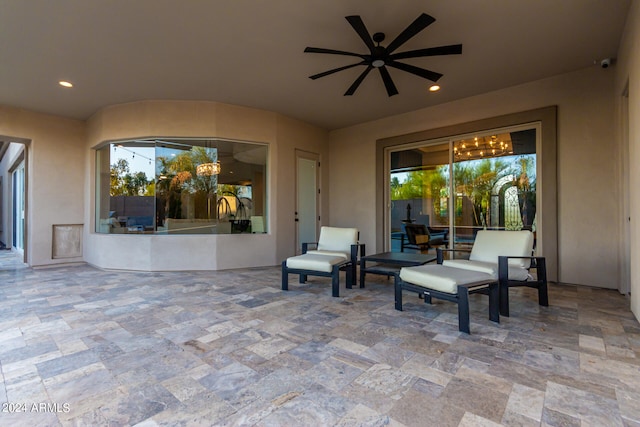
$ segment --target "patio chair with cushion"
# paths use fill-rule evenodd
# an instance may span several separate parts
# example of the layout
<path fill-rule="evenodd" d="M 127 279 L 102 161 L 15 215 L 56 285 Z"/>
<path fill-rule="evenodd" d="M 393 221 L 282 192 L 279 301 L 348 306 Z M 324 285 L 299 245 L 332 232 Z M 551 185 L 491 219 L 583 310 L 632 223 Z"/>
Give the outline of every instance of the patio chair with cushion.
<path fill-rule="evenodd" d="M 443 254 L 452 250 L 437 249 L 438 256 L 437 265 L 402 268 L 396 278 L 395 290 L 396 310 L 402 310 L 402 291 L 407 290 L 419 293 L 428 304 L 432 297 L 448 300 L 458 304 L 459 331 L 469 333 L 469 294 L 481 293 L 489 295 L 489 319 L 499 323 L 499 314 L 509 315 L 508 288 L 514 286 L 530 286 L 538 289 L 540 305 L 548 305 L 546 272 L 544 257 L 532 257 L 533 235 L 528 231 L 493 231 L 483 230 L 478 232 L 468 259 L 452 259 L 444 260 Z M 533 279 L 529 272 L 532 267 L 537 267 L 537 279 Z"/>
<path fill-rule="evenodd" d="M 509 316 L 509 305 L 508 288 L 518 286 L 524 286 L 538 289 L 538 301 L 540 306 L 548 306 L 548 288 L 545 258 L 533 256 L 534 234 L 527 230 L 516 231 L 480 230 L 477 234 L 468 259 L 443 259 L 444 251 L 454 253 L 459 251 L 438 249 L 438 263 L 448 267 L 452 267 L 490 274 L 499 281 L 500 297 L 500 315 Z M 536 279 L 530 273 L 531 269 L 536 269 Z"/>
<path fill-rule="evenodd" d="M 288 290 L 288 274 L 299 274 L 299 283 L 305 283 L 308 275 L 332 277 L 332 297 L 339 297 L 339 273 L 344 270 L 346 274 L 346 287 L 350 289 L 355 285 L 358 248 L 358 230 L 354 228 L 343 228 L 322 226 L 318 243 L 302 243 L 302 255 L 294 256 L 282 262 L 282 290 Z M 310 246 L 316 247 L 310 250 Z"/>

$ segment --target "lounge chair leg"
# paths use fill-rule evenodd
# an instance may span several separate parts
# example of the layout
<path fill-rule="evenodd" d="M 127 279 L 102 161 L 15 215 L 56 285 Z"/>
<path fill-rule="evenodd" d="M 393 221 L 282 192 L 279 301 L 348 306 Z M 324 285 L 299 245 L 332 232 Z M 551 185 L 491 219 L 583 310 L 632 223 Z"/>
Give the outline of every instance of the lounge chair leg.
<path fill-rule="evenodd" d="M 469 302 L 469 297 L 468 288 L 463 285 L 458 285 L 458 307 L 459 327 L 459 331 L 464 332 L 470 334 Z"/>
<path fill-rule="evenodd" d="M 352 286 L 355 286 L 357 283 L 356 279 L 357 277 L 357 262 L 353 262 L 351 267 L 352 271 L 351 282 L 352 280 Z"/>
<path fill-rule="evenodd" d="M 282 271 L 281 286 L 282 290 L 288 290 L 288 270 L 286 265 L 286 261 L 282 261 Z"/>
<path fill-rule="evenodd" d="M 332 274 L 332 296 L 335 297 L 339 297 L 339 274 L 340 270 L 338 266 L 337 265 L 333 267 Z"/>
<path fill-rule="evenodd" d="M 499 300 L 500 302 L 499 293 L 499 287 L 498 283 L 490 283 L 489 286 L 489 319 L 494 322 L 499 323 Z"/>
<path fill-rule="evenodd" d="M 499 287 L 499 311 L 500 315 L 504 316 L 509 317 L 509 304 L 508 285 L 502 283 Z"/>
<path fill-rule="evenodd" d="M 546 263 L 546 259 L 542 257 L 540 258 L 536 258 L 536 267 L 537 279 L 542 282 L 538 287 L 538 291 L 539 305 L 544 306 L 548 306 L 548 288 L 547 284 Z"/>
<path fill-rule="evenodd" d="M 307 275 L 300 274 L 299 277 L 299 282 L 300 284 L 304 284 L 307 280 Z"/>
<path fill-rule="evenodd" d="M 402 308 L 402 293 L 401 280 L 397 274 L 394 275 L 395 281 L 394 285 L 395 291 L 395 309 L 400 311 L 404 310 Z"/>
<path fill-rule="evenodd" d="M 422 296 L 424 299 L 424 303 L 428 304 L 432 304 L 432 299 L 431 295 L 427 292 L 424 292 L 422 295 Z"/>
<path fill-rule="evenodd" d="M 539 305 L 544 306 L 549 306 L 548 299 L 548 287 L 546 282 L 541 285 L 539 285 L 538 290 Z"/>
<path fill-rule="evenodd" d="M 346 288 L 351 289 L 354 282 L 354 273 L 352 268 L 350 267 L 352 266 L 347 266 L 346 269 Z"/>

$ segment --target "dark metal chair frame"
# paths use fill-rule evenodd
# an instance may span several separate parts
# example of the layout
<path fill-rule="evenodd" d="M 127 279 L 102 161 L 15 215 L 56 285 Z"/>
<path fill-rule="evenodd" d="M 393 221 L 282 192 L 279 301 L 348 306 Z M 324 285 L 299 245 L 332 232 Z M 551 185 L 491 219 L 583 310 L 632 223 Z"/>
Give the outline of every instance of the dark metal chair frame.
<path fill-rule="evenodd" d="M 489 319 L 499 324 L 499 290 L 497 281 L 481 281 L 465 284 L 458 285 L 456 294 L 447 293 L 431 289 L 403 281 L 397 273 L 395 276 L 395 309 L 403 312 L 402 303 L 402 291 L 406 290 L 418 293 L 423 298 L 425 303 L 432 304 L 432 298 L 436 298 L 456 303 L 458 307 L 458 325 L 459 331 L 470 334 L 469 295 L 477 293 L 484 294 L 489 296 Z"/>
<path fill-rule="evenodd" d="M 509 297 L 508 292 L 510 287 L 524 286 L 537 289 L 538 291 L 538 301 L 540 306 L 549 306 L 548 297 L 548 286 L 546 270 L 546 262 L 544 257 L 534 257 L 500 256 L 498 261 L 499 275 L 500 309 L 500 314 L 507 317 L 509 316 Z M 536 280 L 526 280 L 522 281 L 514 280 L 509 280 L 508 275 L 508 260 L 518 258 L 531 259 L 531 264 L 530 268 L 536 268 Z"/>

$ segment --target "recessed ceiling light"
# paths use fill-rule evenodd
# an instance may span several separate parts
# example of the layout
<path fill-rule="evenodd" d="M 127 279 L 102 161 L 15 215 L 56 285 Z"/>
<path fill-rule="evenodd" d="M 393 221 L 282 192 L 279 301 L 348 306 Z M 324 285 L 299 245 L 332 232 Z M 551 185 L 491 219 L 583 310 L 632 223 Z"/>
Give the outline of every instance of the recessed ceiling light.
<path fill-rule="evenodd" d="M 73 84 L 67 81 L 59 81 L 59 84 L 64 87 L 68 88 L 72 88 L 73 86 Z"/>
<path fill-rule="evenodd" d="M 429 87 L 429 91 L 433 92 L 437 92 L 436 91 L 440 90 L 440 86 L 436 85 L 431 85 L 433 86 Z"/>

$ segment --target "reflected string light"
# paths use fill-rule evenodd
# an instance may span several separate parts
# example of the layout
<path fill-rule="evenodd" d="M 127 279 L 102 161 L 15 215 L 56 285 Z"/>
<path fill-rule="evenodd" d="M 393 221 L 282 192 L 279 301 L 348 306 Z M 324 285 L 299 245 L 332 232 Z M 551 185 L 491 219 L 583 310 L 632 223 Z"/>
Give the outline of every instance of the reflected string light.
<path fill-rule="evenodd" d="M 136 154 L 137 155 L 142 158 L 146 160 L 148 160 L 150 166 L 152 163 L 153 159 L 144 155 L 127 148 L 120 144 L 113 147 L 115 152 L 118 149 L 120 149 L 128 152 L 132 154 L 132 159 L 135 159 Z"/>

